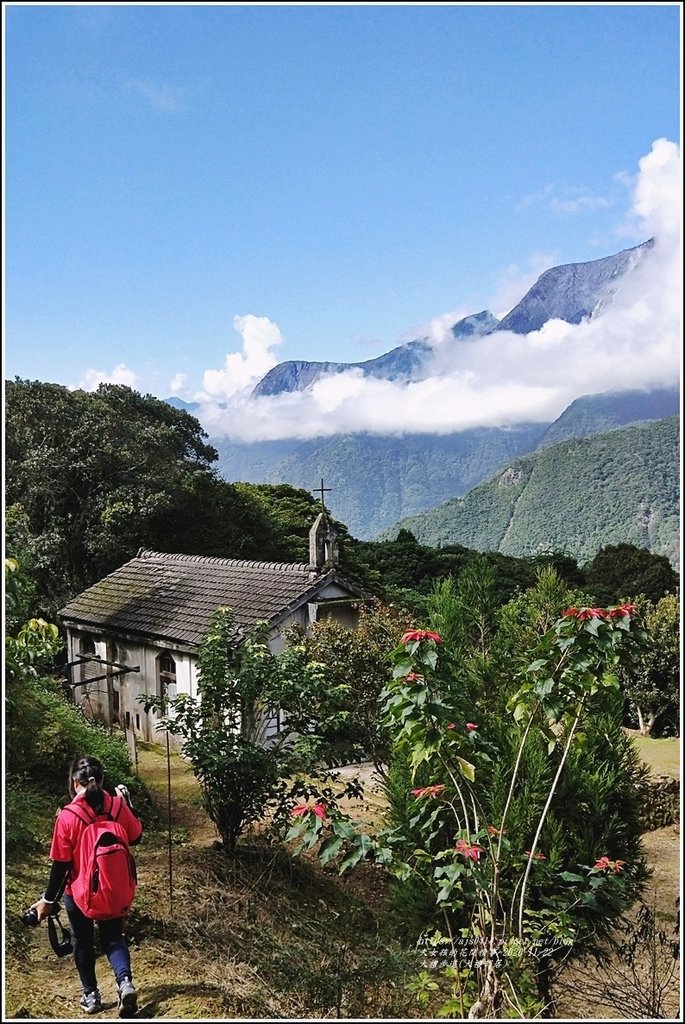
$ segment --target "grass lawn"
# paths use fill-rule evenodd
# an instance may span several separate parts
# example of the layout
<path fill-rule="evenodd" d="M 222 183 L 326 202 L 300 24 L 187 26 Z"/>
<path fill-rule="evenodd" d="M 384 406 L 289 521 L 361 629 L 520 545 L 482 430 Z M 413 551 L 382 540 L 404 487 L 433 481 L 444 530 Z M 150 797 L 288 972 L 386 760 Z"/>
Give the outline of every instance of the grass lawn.
<path fill-rule="evenodd" d="M 651 768 L 654 774 L 664 774 L 677 779 L 680 775 L 680 742 L 678 738 L 655 739 L 647 736 L 642 736 L 631 731 L 634 743 L 638 749 L 642 758 Z"/>

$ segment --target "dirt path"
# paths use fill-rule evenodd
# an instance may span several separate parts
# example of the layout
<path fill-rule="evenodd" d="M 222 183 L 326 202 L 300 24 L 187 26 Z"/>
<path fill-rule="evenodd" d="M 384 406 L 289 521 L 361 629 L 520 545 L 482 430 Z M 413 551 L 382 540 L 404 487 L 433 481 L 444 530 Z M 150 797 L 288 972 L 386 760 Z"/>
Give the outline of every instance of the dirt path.
<path fill-rule="evenodd" d="M 177 753 L 171 756 L 171 886 L 167 827 L 168 784 L 165 748 L 141 744 L 138 770 L 154 797 L 163 823 L 159 830 L 150 830 L 136 853 L 140 882 L 128 933 L 135 979 L 140 993 L 139 1019 L 203 1020 L 297 1018 L 296 980 L 301 973 L 301 962 L 284 960 L 284 970 L 294 979 L 291 995 L 274 991 L 261 973 L 259 952 L 268 941 L 271 962 L 264 961 L 264 970 L 273 970 L 273 954 L 291 957 L 289 942 L 277 927 L 310 929 L 312 918 L 303 915 L 331 913 L 331 892 L 316 889 L 316 879 L 291 866 L 292 876 L 279 882 L 273 872 L 273 862 L 229 866 L 223 854 L 214 849 L 218 834 L 201 807 L 199 786 L 187 764 Z M 58 960 L 49 948 L 45 929 L 21 929 L 18 946 L 6 963 L 5 1000 L 9 1019 L 76 1020 L 86 1016 L 79 1008 L 80 987 L 71 957 Z M 670 915 L 679 891 L 679 830 L 673 826 L 644 834 L 644 844 L 661 914 Z M 384 798 L 370 764 L 343 770 L 341 781 L 358 774 L 366 785 L 364 801 L 350 801 L 350 812 L 359 820 L 376 824 L 384 808 Z M 343 877 L 338 887 L 344 901 L 361 894 L 367 906 L 382 907 L 383 892 L 374 892 L 377 873 L 367 880 L 362 872 Z M 559 1004 L 560 1019 L 616 1018 L 620 1015 L 602 1007 L 589 1007 L 583 991 Z M 105 959 L 98 960 L 98 977 L 104 1003 L 100 1020 L 117 1019 L 114 980 Z M 48 871 L 45 856 L 16 877 L 17 885 L 29 885 L 40 893 Z M 289 898 L 276 925 L 269 900 Z M 8 872 L 6 890 L 16 883 Z"/>
<path fill-rule="evenodd" d="M 164 825 L 161 830 L 146 835 L 142 844 L 135 851 L 139 880 L 135 906 L 130 921 L 129 940 L 134 976 L 140 991 L 139 1018 L 176 1017 L 183 1019 L 207 1019 L 213 1007 L 212 986 L 204 982 L 200 952 L 192 949 L 181 963 L 175 945 L 167 935 L 173 931 L 173 901 L 170 910 L 168 833 Z M 21 962 L 6 964 L 5 1001 L 12 1008 L 11 1019 L 60 1019 L 70 1021 L 88 1016 L 78 1006 L 81 990 L 72 957 L 57 959 L 48 945 L 47 928 L 43 927 L 20 934 L 23 947 Z M 174 902 L 193 898 L 183 874 L 183 865 L 190 851 L 211 846 L 217 837 L 216 829 L 201 808 L 199 787 L 189 767 L 178 754 L 171 754 L 171 813 L 172 873 L 177 876 L 171 896 Z M 139 750 L 139 772 L 156 801 L 163 823 L 167 820 L 168 796 L 166 751 L 161 747 L 145 744 Z M 114 978 L 105 959 L 99 958 L 97 964 L 98 981 L 103 1001 L 103 1011 L 97 1019 L 118 1019 Z M 34 889 L 39 892 L 47 879 L 48 862 L 40 859 L 31 872 L 35 877 Z M 217 1019 L 223 1016 L 221 1002 L 216 1000 Z M 66 914 L 62 909 L 61 920 L 66 925 Z"/>

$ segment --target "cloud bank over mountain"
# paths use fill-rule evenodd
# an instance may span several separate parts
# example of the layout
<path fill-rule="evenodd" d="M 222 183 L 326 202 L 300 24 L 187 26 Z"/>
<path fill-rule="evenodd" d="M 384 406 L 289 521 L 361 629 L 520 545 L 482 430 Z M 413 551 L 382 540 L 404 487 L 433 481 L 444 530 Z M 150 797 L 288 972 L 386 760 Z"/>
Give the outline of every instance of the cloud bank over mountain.
<path fill-rule="evenodd" d="M 599 309 L 576 325 L 554 318 L 526 334 L 503 330 L 475 338 L 455 338 L 451 330 L 456 320 L 473 311 L 462 309 L 435 317 L 421 335 L 433 351 L 416 380 L 389 380 L 366 374 L 358 367 L 319 376 L 307 388 L 254 396 L 253 387 L 279 363 L 273 351 L 284 339 L 278 326 L 269 318 L 250 314 L 234 317 L 234 327 L 242 338 L 242 351 L 227 354 L 222 367 L 205 369 L 201 392 L 182 391 L 183 374 L 175 377 L 179 396 L 199 404 L 194 411 L 212 437 L 245 441 L 323 437 L 341 433 L 450 433 L 481 426 L 488 427 L 552 421 L 578 396 L 608 391 L 675 386 L 679 382 L 682 296 L 682 265 L 680 227 L 682 220 L 680 148 L 668 139 L 658 139 L 641 161 L 632 185 L 632 205 L 628 222 L 619 226 L 618 235 L 656 240 L 652 248 L 640 250 L 634 269 L 617 280 Z M 80 385 L 92 389 L 100 380 L 130 383 L 136 378 L 123 364 L 110 375 L 88 370 Z M 498 315 L 514 297 L 513 284 L 533 281 L 511 269 L 502 291 L 492 300 Z M 539 256 L 530 262 L 537 278 L 544 268 Z"/>
<path fill-rule="evenodd" d="M 250 398 L 249 389 L 276 361 L 271 348 L 282 340 L 279 329 L 264 317 L 235 318 L 244 339 L 243 353 L 227 356 L 223 370 L 206 370 L 203 393 L 193 396 L 201 405 L 197 414 L 211 435 L 244 441 L 304 438 L 354 432 L 397 434 L 413 432 L 449 433 L 479 426 L 512 426 L 519 422 L 552 421 L 579 395 L 606 391 L 674 386 L 680 378 L 681 255 L 680 248 L 681 203 L 679 147 L 661 138 L 640 162 L 633 189 L 630 229 L 643 238 L 653 237 L 656 244 L 642 255 L 634 270 L 619 281 L 611 300 L 593 316 L 573 325 L 555 318 L 527 335 L 502 330 L 471 341 L 450 337 L 451 316 L 436 317 L 427 336 L 434 354 L 422 379 L 402 383 L 367 376 L 358 368 L 321 377 L 305 390 Z"/>

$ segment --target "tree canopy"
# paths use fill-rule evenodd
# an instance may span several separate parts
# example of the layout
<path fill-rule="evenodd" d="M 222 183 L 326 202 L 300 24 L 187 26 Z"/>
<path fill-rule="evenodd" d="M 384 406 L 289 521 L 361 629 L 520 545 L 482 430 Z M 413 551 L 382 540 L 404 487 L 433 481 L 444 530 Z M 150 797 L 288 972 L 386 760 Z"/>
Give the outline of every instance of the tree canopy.
<path fill-rule="evenodd" d="M 72 391 L 60 385 L 17 380 L 6 385 L 6 502 L 15 522 L 25 526 L 22 544 L 28 545 L 42 607 L 51 614 L 66 600 L 135 555 L 140 546 L 175 552 L 241 558 L 267 557 L 279 542 L 263 502 L 219 478 L 210 466 L 217 456 L 199 422 L 191 415 L 149 395 L 143 396 L 123 385 L 101 385 L 96 392 Z"/>

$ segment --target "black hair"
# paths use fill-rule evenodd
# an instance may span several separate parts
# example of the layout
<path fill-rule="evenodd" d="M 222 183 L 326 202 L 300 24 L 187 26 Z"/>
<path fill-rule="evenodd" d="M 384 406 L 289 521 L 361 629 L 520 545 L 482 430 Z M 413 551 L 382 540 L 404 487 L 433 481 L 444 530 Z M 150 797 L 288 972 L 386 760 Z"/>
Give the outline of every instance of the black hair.
<path fill-rule="evenodd" d="M 87 788 L 83 797 L 96 814 L 101 814 L 104 810 L 104 769 L 101 763 L 95 758 L 91 756 L 75 757 L 71 767 L 68 782 L 68 789 L 71 799 L 76 795 L 75 782 Z"/>

